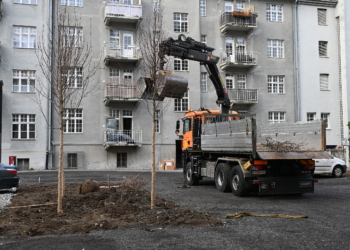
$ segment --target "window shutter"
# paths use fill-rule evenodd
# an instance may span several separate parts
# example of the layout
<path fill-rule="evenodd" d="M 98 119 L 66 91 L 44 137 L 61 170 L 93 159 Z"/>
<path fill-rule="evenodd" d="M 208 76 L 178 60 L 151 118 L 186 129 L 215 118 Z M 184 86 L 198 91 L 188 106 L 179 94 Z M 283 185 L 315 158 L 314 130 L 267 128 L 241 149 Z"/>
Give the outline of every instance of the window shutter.
<path fill-rule="evenodd" d="M 319 56 L 324 57 L 328 56 L 327 55 L 327 47 L 328 43 L 324 41 L 319 41 Z"/>
<path fill-rule="evenodd" d="M 320 90 L 329 90 L 328 78 L 328 74 L 321 74 L 320 77 Z"/>
<path fill-rule="evenodd" d="M 327 15 L 327 10 L 325 9 L 318 9 L 318 24 L 321 25 L 325 25 L 327 24 L 326 13 Z"/>

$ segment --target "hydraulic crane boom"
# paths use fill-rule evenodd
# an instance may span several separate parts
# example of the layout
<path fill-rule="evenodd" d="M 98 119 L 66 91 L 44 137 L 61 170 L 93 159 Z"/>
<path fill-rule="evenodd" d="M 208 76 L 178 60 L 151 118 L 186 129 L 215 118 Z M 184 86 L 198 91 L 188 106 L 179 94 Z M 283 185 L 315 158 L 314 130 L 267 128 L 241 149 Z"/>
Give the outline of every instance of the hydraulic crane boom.
<path fill-rule="evenodd" d="M 197 41 L 182 34 L 178 36 L 178 40 L 174 40 L 173 38 L 169 38 L 161 43 L 161 52 L 163 55 L 174 56 L 183 59 L 197 61 L 204 65 L 208 73 L 210 79 L 214 85 L 218 98 L 216 102 L 221 108 L 221 113 L 228 114 L 230 109 L 230 100 L 225 85 L 221 76 L 218 69 L 217 64 L 220 58 L 212 54 L 213 48 L 209 47 L 205 44 Z"/>

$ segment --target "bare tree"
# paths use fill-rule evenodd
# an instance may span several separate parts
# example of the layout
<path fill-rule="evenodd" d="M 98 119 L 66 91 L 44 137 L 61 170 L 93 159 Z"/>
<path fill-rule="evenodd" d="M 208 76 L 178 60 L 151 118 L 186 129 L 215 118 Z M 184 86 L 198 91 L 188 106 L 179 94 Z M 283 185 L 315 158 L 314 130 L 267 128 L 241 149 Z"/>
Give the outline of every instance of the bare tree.
<path fill-rule="evenodd" d="M 63 148 L 64 132 L 70 130 L 69 123 L 71 116 L 81 116 L 80 105 L 83 99 L 94 91 L 98 83 L 90 80 L 96 72 L 98 63 L 93 61 L 92 56 L 92 45 L 83 40 L 83 31 L 80 18 L 74 11 L 74 8 L 70 8 L 71 12 L 64 6 L 60 6 L 57 1 L 55 8 L 52 25 L 48 24 L 49 36 L 47 40 L 43 34 L 37 44 L 37 48 L 36 53 L 38 61 L 38 68 L 43 78 L 38 77 L 38 83 L 36 86 L 37 95 L 35 100 L 49 125 L 54 129 L 58 129 L 60 134 L 59 145 L 58 182 L 58 190 L 57 213 L 63 213 L 62 204 L 62 200 L 65 192 L 64 183 Z M 57 126 L 53 126 L 44 112 L 42 103 L 46 100 L 51 104 L 53 112 L 57 114 Z"/>
<path fill-rule="evenodd" d="M 153 6 L 153 13 L 145 19 L 143 21 L 138 33 L 138 41 L 142 58 L 143 75 L 145 75 L 146 89 L 142 97 L 146 101 L 147 109 L 152 119 L 152 128 L 151 126 L 152 135 L 151 140 L 152 148 L 151 152 L 152 156 L 152 168 L 151 191 L 151 209 L 155 208 L 155 192 L 156 174 L 155 169 L 156 165 L 155 148 L 155 143 L 156 125 L 157 121 L 166 109 L 167 103 L 163 103 L 164 96 L 163 98 L 160 93 L 162 93 L 166 83 L 166 78 L 168 74 L 167 67 L 169 68 L 170 64 L 165 63 L 164 58 L 165 52 L 163 48 L 160 46 L 162 41 L 166 40 L 168 37 L 167 31 L 163 22 L 163 7 L 160 0 L 158 4 Z"/>

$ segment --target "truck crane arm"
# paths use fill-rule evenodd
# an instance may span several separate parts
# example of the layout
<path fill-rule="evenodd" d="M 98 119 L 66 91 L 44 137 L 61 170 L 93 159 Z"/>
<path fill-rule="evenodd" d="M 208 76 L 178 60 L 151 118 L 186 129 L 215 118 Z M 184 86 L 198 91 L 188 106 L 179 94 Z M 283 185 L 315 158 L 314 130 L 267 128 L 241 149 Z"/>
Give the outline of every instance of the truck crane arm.
<path fill-rule="evenodd" d="M 174 38 L 169 38 L 161 43 L 160 47 L 160 51 L 164 59 L 164 55 L 172 56 L 177 57 L 183 59 L 191 60 L 200 62 L 201 65 L 204 65 L 208 73 L 209 77 L 213 84 L 215 88 L 218 98 L 216 102 L 221 108 L 221 113 L 228 114 L 231 106 L 230 100 L 225 85 L 221 76 L 218 69 L 217 64 L 220 58 L 212 54 L 213 48 L 210 47 L 203 43 L 196 41 L 190 37 L 180 34 L 177 40 L 172 39 Z"/>

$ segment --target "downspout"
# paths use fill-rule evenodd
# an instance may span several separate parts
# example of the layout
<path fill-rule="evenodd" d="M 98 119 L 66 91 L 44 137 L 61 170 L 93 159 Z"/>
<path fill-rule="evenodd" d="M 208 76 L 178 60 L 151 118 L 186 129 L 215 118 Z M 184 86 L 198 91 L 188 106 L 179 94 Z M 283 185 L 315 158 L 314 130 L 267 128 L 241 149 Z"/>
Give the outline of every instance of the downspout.
<path fill-rule="evenodd" d="M 295 0 L 294 7 L 295 5 L 294 12 L 294 57 L 295 57 L 294 61 L 294 65 L 295 85 L 295 121 L 301 121 L 301 105 L 300 86 L 300 73 L 299 68 L 300 64 L 299 55 L 299 22 L 298 17 L 299 19 L 298 10 L 299 0 Z"/>
<path fill-rule="evenodd" d="M 51 127 L 52 123 L 52 119 L 51 114 L 52 114 L 51 110 L 52 108 L 50 98 L 51 100 L 51 87 L 50 80 L 48 80 L 47 85 L 48 95 L 49 99 L 47 99 L 47 122 L 48 120 L 47 129 L 46 152 L 45 163 L 45 169 L 48 170 L 49 168 L 49 158 L 51 150 L 51 138 L 52 134 L 51 131 L 52 131 Z M 52 50 L 53 46 L 53 41 L 51 31 L 53 31 L 53 20 L 52 22 L 53 14 L 53 2 L 55 1 L 48 0 L 48 42 L 49 44 L 51 40 L 51 44 L 50 45 Z M 52 64 L 52 60 L 53 52 L 51 49 L 51 55 L 50 68 L 51 66 L 50 73 L 51 71 L 53 66 Z M 50 74 L 50 78 L 52 77 Z"/>

